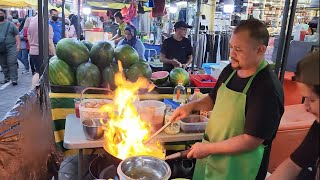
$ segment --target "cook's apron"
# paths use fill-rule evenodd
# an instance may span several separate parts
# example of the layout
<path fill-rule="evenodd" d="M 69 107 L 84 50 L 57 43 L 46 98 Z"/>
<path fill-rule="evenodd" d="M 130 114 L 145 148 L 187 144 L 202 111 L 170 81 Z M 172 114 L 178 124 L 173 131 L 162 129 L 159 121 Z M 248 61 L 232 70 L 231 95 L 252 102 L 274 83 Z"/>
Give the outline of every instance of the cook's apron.
<path fill-rule="evenodd" d="M 261 70 L 267 66 L 267 62 L 263 59 L 256 72 L 249 80 L 242 92 L 236 92 L 226 87 L 232 77 L 236 73 L 235 69 L 224 84 L 223 82 L 218 91 L 216 101 L 203 138 L 202 143 L 210 143 L 219 142 L 240 135 L 244 133 L 246 98 L 246 94 L 254 78 Z M 193 180 L 254 180 L 259 170 L 264 152 L 264 146 L 260 145 L 259 147 L 253 150 L 235 155 L 210 155 L 206 158 L 197 160 L 193 178 Z"/>

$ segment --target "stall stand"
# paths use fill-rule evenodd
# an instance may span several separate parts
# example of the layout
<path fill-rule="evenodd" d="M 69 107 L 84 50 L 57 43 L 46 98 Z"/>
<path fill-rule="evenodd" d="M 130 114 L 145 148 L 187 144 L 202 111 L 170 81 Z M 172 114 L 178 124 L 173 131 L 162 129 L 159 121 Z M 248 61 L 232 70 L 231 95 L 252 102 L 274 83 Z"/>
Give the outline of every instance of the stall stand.
<path fill-rule="evenodd" d="M 85 39 L 91 42 L 104 41 L 106 41 L 112 38 L 112 33 L 105 32 L 101 29 L 103 28 L 95 28 L 91 29 L 85 29 L 84 31 Z"/>

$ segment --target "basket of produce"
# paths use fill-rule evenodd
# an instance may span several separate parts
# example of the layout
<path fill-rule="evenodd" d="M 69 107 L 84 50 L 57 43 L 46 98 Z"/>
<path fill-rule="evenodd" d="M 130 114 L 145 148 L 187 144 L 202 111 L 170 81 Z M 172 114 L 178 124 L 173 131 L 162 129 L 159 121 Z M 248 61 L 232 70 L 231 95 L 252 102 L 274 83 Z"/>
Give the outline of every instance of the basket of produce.
<path fill-rule="evenodd" d="M 84 93 L 88 90 L 96 90 L 107 91 L 112 92 L 112 91 L 105 88 L 96 88 L 88 87 L 90 88 L 86 88 L 82 91 L 80 99 L 80 103 L 79 107 L 80 117 L 81 122 L 87 120 L 92 120 L 98 118 L 108 119 L 108 113 L 104 112 L 103 112 L 99 109 L 104 105 L 113 103 L 113 101 L 109 99 L 84 99 Z"/>

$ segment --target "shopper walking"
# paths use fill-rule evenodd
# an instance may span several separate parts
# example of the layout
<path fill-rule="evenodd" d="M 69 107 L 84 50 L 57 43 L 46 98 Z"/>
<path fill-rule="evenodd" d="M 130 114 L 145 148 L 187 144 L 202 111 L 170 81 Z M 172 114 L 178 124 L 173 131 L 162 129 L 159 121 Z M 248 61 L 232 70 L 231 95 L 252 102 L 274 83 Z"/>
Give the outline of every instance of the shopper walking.
<path fill-rule="evenodd" d="M 62 22 L 58 20 L 59 18 L 59 12 L 55 9 L 51 9 L 49 12 L 51 17 L 49 21 L 49 24 L 52 26 L 54 34 L 53 37 L 53 42 L 55 46 L 62 37 Z"/>
<path fill-rule="evenodd" d="M 33 76 L 35 72 L 35 66 L 33 62 L 33 60 L 32 62 L 29 55 L 30 47 L 30 46 L 28 38 L 28 30 L 30 23 L 31 18 L 28 17 L 25 22 L 25 24 L 23 28 L 23 35 L 26 42 L 26 47 L 29 59 L 30 67 L 32 74 Z"/>
<path fill-rule="evenodd" d="M 27 47 L 27 43 L 24 36 L 24 30 L 22 29 L 19 34 L 21 42 L 21 50 L 18 55 L 18 61 L 19 59 L 24 66 L 24 71 L 23 69 L 22 74 L 28 74 L 29 72 L 29 57 Z"/>
<path fill-rule="evenodd" d="M 4 75 L 4 80 L 0 81 L 1 84 L 7 83 L 11 80 L 14 86 L 18 84 L 17 82 L 18 78 L 17 63 L 17 55 L 18 53 L 21 49 L 19 32 L 15 25 L 12 23 L 5 20 L 5 11 L 2 9 L 0 9 L 0 62 Z"/>
<path fill-rule="evenodd" d="M 265 25 L 257 19 L 250 19 L 240 23 L 236 28 L 233 33 L 230 40 L 230 51 L 231 63 L 224 68 L 213 90 L 210 94 L 199 100 L 179 107 L 172 115 L 172 119 L 180 119 L 185 117 L 193 111 L 207 110 L 212 112 L 204 134 L 202 142 L 194 144 L 187 156 L 189 158 L 197 158 L 193 180 L 210 180 L 214 179 L 225 180 L 264 180 L 267 173 L 269 159 L 272 143 L 277 131 L 284 109 L 284 98 L 282 86 L 280 82 L 275 74 L 264 58 L 269 38 L 269 34 Z"/>
<path fill-rule="evenodd" d="M 40 57 L 39 54 L 39 45 L 38 32 L 39 34 L 38 27 L 38 15 L 37 15 L 31 19 L 30 22 L 28 29 L 28 38 L 30 46 L 30 50 L 29 55 L 30 53 L 30 61 L 32 61 L 34 63 L 35 67 L 35 72 L 41 75 L 43 68 L 42 70 L 43 61 L 43 57 Z M 49 24 L 49 55 L 51 56 L 55 55 L 55 48 L 53 42 L 53 30 L 51 26 Z"/>

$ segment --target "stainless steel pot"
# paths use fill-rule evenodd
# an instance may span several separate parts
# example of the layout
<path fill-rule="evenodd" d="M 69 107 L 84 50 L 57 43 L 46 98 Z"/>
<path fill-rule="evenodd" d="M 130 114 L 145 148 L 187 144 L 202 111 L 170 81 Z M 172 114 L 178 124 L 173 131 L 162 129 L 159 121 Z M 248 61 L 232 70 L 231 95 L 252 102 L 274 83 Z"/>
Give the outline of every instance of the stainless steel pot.
<path fill-rule="evenodd" d="M 171 174 L 170 166 L 164 161 L 160 159 L 154 157 L 148 156 L 137 156 L 129 158 L 128 158 L 124 160 L 118 165 L 117 172 L 120 178 L 120 180 L 133 180 L 137 179 L 142 180 L 167 180 L 170 178 Z"/>

